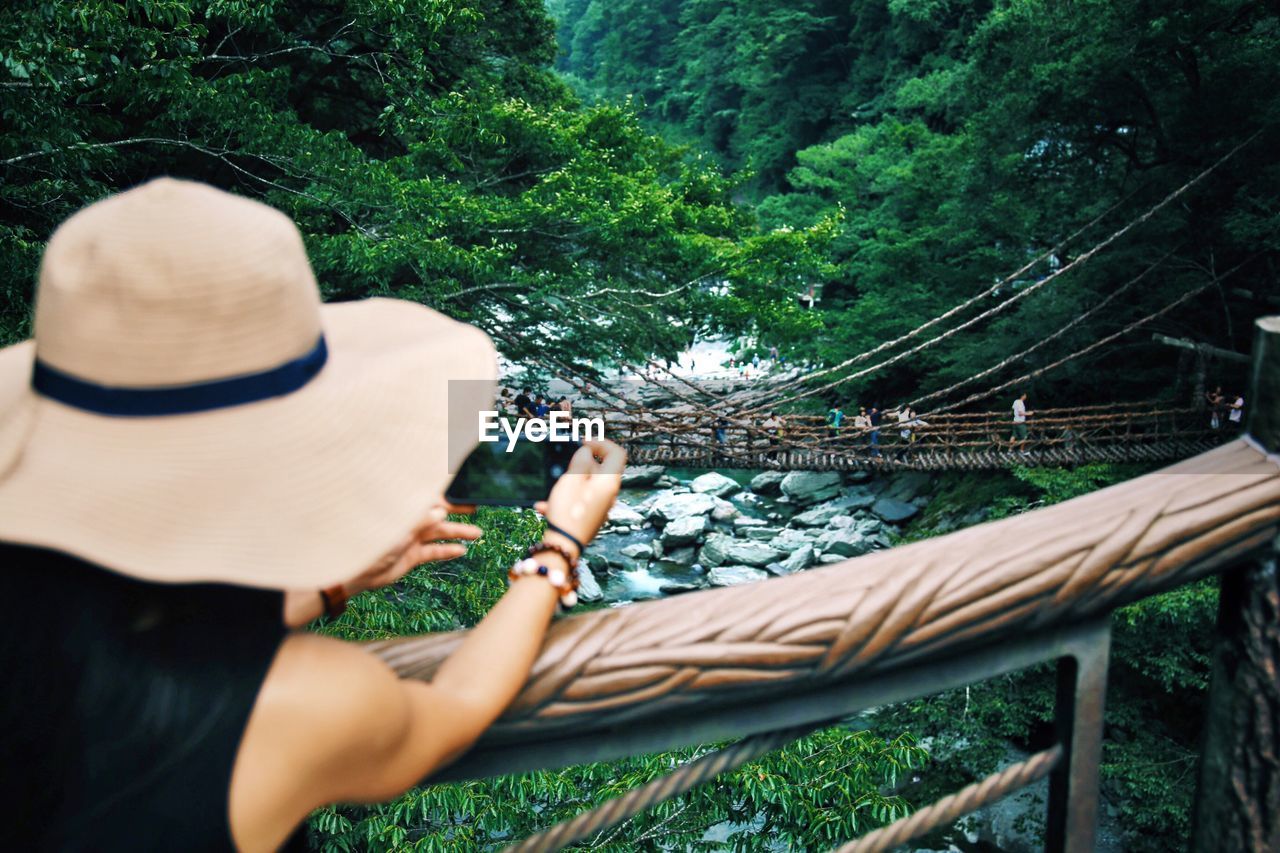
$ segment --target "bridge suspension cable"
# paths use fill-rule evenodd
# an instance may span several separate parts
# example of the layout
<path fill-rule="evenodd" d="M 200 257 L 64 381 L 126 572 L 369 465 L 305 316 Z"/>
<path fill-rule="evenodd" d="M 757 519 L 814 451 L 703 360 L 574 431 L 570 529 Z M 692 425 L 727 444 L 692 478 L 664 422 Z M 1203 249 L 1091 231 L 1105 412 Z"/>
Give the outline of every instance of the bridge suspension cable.
<path fill-rule="evenodd" d="M 1138 226 L 1146 222 L 1201 181 L 1255 139 L 1262 131 L 1258 131 L 1249 137 L 1149 209 L 1054 273 L 1007 300 L 952 329 L 930 338 L 922 343 L 869 367 L 807 391 L 767 403 L 770 407 L 796 401 L 822 392 L 870 374 L 943 341 L 982 320 L 1001 312 L 1018 300 L 1092 258 Z M 832 367 L 822 369 L 771 390 L 774 394 L 785 391 L 811 381 L 816 378 L 866 360 L 872 356 L 915 337 L 923 331 L 953 316 L 993 293 L 1006 282 L 1011 281 L 1039 260 L 1039 258 L 1001 282 L 900 337 L 844 361 Z M 759 412 L 762 405 L 743 414 Z M 755 401 L 748 398 L 748 405 Z"/>
<path fill-rule="evenodd" d="M 1075 360 L 1165 314 L 1212 286 L 1233 274 L 1259 255 L 1255 254 L 1243 260 L 1222 274 L 1216 275 L 1200 285 L 1190 289 L 1165 306 L 1134 321 L 1117 331 L 1098 340 L 1079 350 L 1042 367 L 978 393 L 973 394 L 957 402 L 932 410 L 931 414 L 947 412 L 968 404 L 988 397 L 1051 371 L 1070 361 Z"/>
<path fill-rule="evenodd" d="M 912 400 L 909 404 L 913 408 L 928 401 L 948 396 L 960 388 L 979 381 L 1028 356 L 1057 339 L 1101 310 L 1164 263 L 1174 252 L 1170 251 L 1135 276 L 1113 290 L 1099 302 L 1052 333 L 1040 339 L 1030 346 L 1006 358 L 985 370 L 971 376 L 966 377 L 950 386 Z"/>

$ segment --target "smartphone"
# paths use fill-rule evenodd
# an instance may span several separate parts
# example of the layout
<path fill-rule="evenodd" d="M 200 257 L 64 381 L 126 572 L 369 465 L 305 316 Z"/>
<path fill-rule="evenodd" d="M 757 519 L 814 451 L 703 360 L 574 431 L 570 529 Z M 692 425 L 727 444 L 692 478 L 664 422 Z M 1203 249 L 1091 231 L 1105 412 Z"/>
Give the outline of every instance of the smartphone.
<path fill-rule="evenodd" d="M 482 443 L 470 454 L 445 492 L 448 501 L 455 504 L 496 505 L 531 507 L 537 502 L 546 499 L 555 483 L 565 472 L 572 457 L 581 445 L 573 441 L 549 441 L 533 442 L 519 438 L 512 444 L 504 437 L 497 442 Z"/>

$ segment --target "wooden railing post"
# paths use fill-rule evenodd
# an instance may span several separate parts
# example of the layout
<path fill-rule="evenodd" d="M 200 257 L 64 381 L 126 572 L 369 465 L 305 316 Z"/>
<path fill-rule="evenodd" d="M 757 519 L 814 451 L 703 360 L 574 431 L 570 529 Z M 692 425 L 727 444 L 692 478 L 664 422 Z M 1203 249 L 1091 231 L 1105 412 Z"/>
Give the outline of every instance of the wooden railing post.
<path fill-rule="evenodd" d="M 1063 747 L 1064 757 L 1050 775 L 1046 844 L 1047 853 L 1091 853 L 1095 848 L 1104 709 L 1110 642 L 1110 620 L 1101 620 L 1085 630 L 1083 648 L 1058 661 L 1055 724 L 1058 743 Z"/>
<path fill-rule="evenodd" d="M 1277 575 L 1278 541 L 1270 549 L 1256 560 L 1223 575 L 1211 689 L 1206 718 L 1193 837 L 1194 851 L 1280 851 L 1280 582 Z M 1252 387 L 1246 401 L 1249 408 L 1248 434 L 1270 454 L 1280 454 L 1280 316 L 1257 321 Z"/>

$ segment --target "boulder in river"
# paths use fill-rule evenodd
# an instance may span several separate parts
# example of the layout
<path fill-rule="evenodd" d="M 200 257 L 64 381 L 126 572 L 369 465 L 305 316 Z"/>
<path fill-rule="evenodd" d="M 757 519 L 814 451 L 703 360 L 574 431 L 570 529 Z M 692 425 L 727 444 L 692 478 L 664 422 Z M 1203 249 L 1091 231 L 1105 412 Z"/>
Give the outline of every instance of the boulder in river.
<path fill-rule="evenodd" d="M 687 516 L 706 515 L 716 508 L 717 499 L 708 494 L 688 493 L 662 494 L 652 505 L 649 510 L 649 518 L 665 524 Z"/>
<path fill-rule="evenodd" d="M 835 502 L 831 502 L 811 508 L 794 516 L 791 524 L 804 527 L 822 527 L 830 523 L 838 516 L 842 515 L 846 510 Z"/>
<path fill-rule="evenodd" d="M 625 546 L 620 549 L 620 553 L 625 557 L 642 560 L 647 559 L 653 555 L 653 548 L 651 543 L 634 543 Z"/>
<path fill-rule="evenodd" d="M 916 471 L 909 471 L 901 473 L 894 477 L 890 485 L 883 493 L 885 497 L 908 502 L 921 495 L 933 482 L 933 477 L 928 473 Z"/>
<path fill-rule="evenodd" d="M 886 522 L 897 524 L 903 523 L 918 514 L 919 508 L 913 504 L 903 501 L 890 498 L 880 498 L 871 506 L 871 512 Z"/>
<path fill-rule="evenodd" d="M 641 526 L 644 522 L 644 517 L 641 513 L 622 501 L 616 501 L 609 511 L 607 524 L 619 526 Z"/>
<path fill-rule="evenodd" d="M 765 566 L 782 558 L 782 553 L 760 542 L 737 539 L 724 534 L 709 535 L 700 552 L 700 561 L 709 566 L 718 566 L 728 564 L 743 564 L 751 566 Z"/>
<path fill-rule="evenodd" d="M 706 515 L 688 515 L 674 519 L 663 528 L 661 539 L 665 548 L 693 543 L 709 529 L 710 523 Z"/>
<path fill-rule="evenodd" d="M 850 510 L 869 509 L 875 502 L 876 496 L 864 486 L 856 485 L 846 489 L 840 500 L 840 504 Z"/>
<path fill-rule="evenodd" d="M 783 552 L 789 552 L 798 548 L 812 544 L 812 535 L 793 529 L 788 528 L 780 531 L 769 543 L 773 549 Z"/>
<path fill-rule="evenodd" d="M 698 476 L 689 484 L 693 492 L 710 494 L 719 497 L 724 498 L 741 490 L 741 486 L 734 480 L 720 473 L 712 471 Z"/>
<path fill-rule="evenodd" d="M 696 549 L 690 545 L 686 547 L 678 547 L 665 552 L 663 559 L 666 562 L 678 564 L 684 566 L 691 566 L 694 562 L 696 555 Z"/>
<path fill-rule="evenodd" d="M 780 485 L 782 493 L 796 503 L 803 505 L 813 504 L 833 497 L 840 492 L 843 476 L 838 472 L 793 471 L 786 474 Z"/>
<path fill-rule="evenodd" d="M 817 540 L 817 546 L 825 554 L 835 554 L 845 557 L 859 556 L 868 552 L 874 548 L 874 542 L 854 529 L 830 529 Z"/>
<path fill-rule="evenodd" d="M 742 565 L 728 565 L 712 568 L 707 578 L 712 586 L 731 586 L 765 580 L 769 575 L 764 570 Z"/>
<path fill-rule="evenodd" d="M 665 472 L 665 467 L 660 465 L 626 466 L 620 483 L 624 487 L 640 487 L 654 485 Z"/>
<path fill-rule="evenodd" d="M 716 498 L 715 506 L 711 513 L 711 520 L 719 522 L 728 522 L 733 521 L 741 516 L 741 510 L 732 503 L 721 498 Z"/>
<path fill-rule="evenodd" d="M 769 564 L 766 569 L 776 575 L 788 575 L 808 568 L 813 565 L 816 559 L 816 554 L 812 545 L 806 543 L 793 551 L 782 561 Z"/>
<path fill-rule="evenodd" d="M 579 600 L 584 603 L 591 603 L 603 600 L 604 596 L 603 591 L 586 562 L 582 560 L 578 567 L 579 586 L 577 592 Z"/>
<path fill-rule="evenodd" d="M 766 495 L 779 493 L 781 484 L 786 475 L 782 472 L 778 471 L 767 471 L 755 476 L 750 482 L 750 488 L 753 492 Z"/>

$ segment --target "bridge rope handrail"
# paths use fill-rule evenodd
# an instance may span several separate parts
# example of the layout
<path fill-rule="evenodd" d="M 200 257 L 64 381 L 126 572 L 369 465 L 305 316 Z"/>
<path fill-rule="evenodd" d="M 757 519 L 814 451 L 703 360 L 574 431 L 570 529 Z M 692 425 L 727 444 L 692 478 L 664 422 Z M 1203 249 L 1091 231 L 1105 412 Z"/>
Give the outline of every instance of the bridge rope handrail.
<path fill-rule="evenodd" d="M 787 577 L 567 617 L 553 626 L 524 691 L 482 741 L 483 747 L 572 734 L 583 736 L 640 719 L 670 721 L 745 698 L 780 694 L 887 671 L 919 659 L 1027 629 L 1069 623 L 1202 576 L 1270 540 L 1280 528 L 1280 468 L 1245 438 L 1168 468 L 1055 506 Z M 403 676 L 428 679 L 461 637 L 462 632 L 374 642 L 370 647 Z"/>

